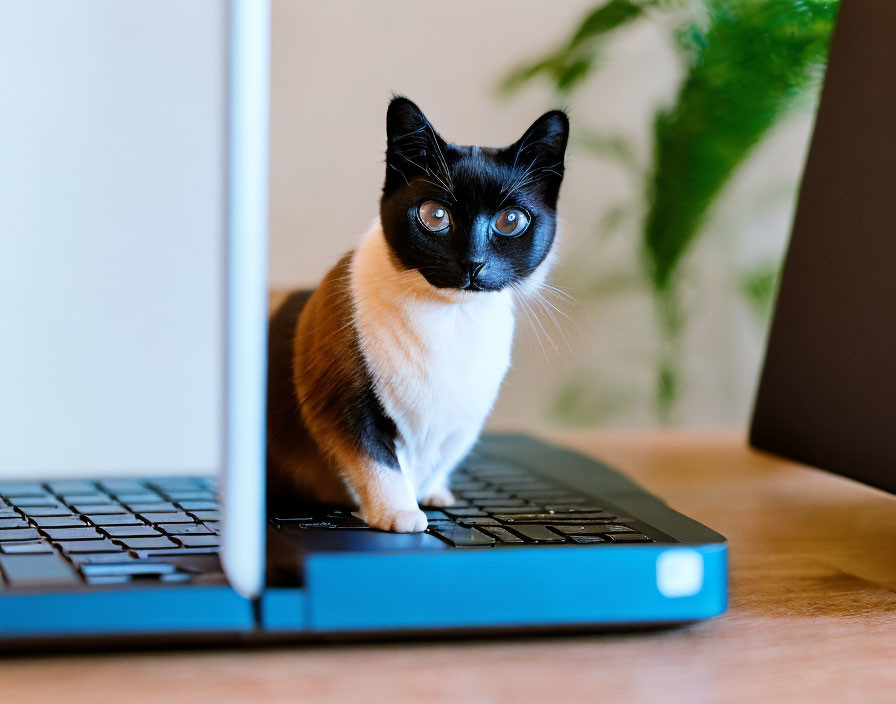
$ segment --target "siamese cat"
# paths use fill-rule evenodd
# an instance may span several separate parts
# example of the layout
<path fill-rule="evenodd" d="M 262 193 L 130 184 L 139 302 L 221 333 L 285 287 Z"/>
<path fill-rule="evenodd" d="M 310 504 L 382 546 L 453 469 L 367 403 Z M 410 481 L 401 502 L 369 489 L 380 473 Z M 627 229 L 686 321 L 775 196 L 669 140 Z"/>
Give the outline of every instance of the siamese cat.
<path fill-rule="evenodd" d="M 443 140 L 413 101 L 397 96 L 388 105 L 386 170 L 379 215 L 354 250 L 346 254 L 313 291 L 293 292 L 272 316 L 270 323 L 268 430 L 269 492 L 273 501 L 317 502 L 357 507 L 357 515 L 372 527 L 397 532 L 420 532 L 428 526 L 420 506 L 448 506 L 454 499 L 448 487 L 449 474 L 474 445 L 493 406 L 510 361 L 514 326 L 514 289 L 523 295 L 545 282 L 557 228 L 557 203 L 570 125 L 564 112 L 554 110 L 538 118 L 518 141 L 504 148 L 453 145 Z"/>

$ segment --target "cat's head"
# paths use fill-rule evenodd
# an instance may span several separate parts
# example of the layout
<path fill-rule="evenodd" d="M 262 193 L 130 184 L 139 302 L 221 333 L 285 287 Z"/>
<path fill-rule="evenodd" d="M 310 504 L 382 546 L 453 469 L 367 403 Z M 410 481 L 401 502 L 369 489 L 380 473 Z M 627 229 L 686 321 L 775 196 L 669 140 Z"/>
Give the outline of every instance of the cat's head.
<path fill-rule="evenodd" d="M 383 232 L 397 262 L 406 270 L 417 270 L 428 282 L 437 288 L 495 292 L 526 280 L 548 256 L 555 238 L 557 198 L 564 171 L 564 156 L 570 127 L 565 113 L 554 110 L 539 117 L 518 141 L 503 149 L 450 144 L 440 137 L 419 108 L 407 98 L 395 97 L 387 110 L 386 175 L 380 211 Z"/>

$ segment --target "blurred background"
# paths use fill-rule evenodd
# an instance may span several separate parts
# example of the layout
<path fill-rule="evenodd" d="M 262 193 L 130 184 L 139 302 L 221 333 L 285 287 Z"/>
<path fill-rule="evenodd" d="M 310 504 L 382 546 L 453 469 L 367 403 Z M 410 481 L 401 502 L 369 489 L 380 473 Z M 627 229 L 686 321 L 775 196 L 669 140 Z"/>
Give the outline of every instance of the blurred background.
<path fill-rule="evenodd" d="M 385 110 L 392 91 L 415 99 L 445 139 L 465 144 L 504 145 L 514 142 L 540 113 L 555 106 L 568 109 L 573 128 L 560 207 L 563 224 L 560 258 L 551 282 L 559 289 L 520 316 L 514 362 L 491 422 L 493 426 L 560 426 L 743 425 L 749 415 L 777 277 L 787 238 L 836 3 L 801 0 L 632 0 L 544 2 L 540 0 L 456 0 L 451 3 L 275 0 L 273 4 L 271 278 L 274 290 L 312 286 L 360 236 L 376 213 L 384 172 Z"/>
<path fill-rule="evenodd" d="M 566 107 L 573 127 L 560 206 L 563 224 L 552 290 L 520 315 L 514 360 L 491 425 L 529 428 L 660 425 L 743 426 L 749 413 L 778 273 L 788 233 L 836 3 L 814 0 L 495 0 L 420 1 L 273 0 L 270 274 L 274 292 L 313 285 L 356 242 L 376 214 L 384 174 L 385 110 L 393 91 L 415 99 L 445 138 L 467 144 L 508 145 L 548 108 Z M 0 119 L 0 243 L 9 256 L 0 258 L 0 319 L 12 344 L 0 345 L 0 427 L 8 429 L 0 444 L 0 465 L 18 471 L 199 470 L 217 465 L 221 375 L 220 260 L 225 102 L 222 46 L 226 2 L 0 0 L 0 83 L 9 89 Z"/>

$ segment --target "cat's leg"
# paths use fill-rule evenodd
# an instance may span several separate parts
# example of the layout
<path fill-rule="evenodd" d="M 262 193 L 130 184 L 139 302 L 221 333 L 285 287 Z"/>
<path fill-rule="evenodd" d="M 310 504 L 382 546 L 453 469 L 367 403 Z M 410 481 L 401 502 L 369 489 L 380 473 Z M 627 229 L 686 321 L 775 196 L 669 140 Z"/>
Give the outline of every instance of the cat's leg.
<path fill-rule="evenodd" d="M 438 486 L 435 486 L 426 492 L 426 495 L 421 503 L 425 506 L 440 507 L 445 507 L 455 505 L 456 498 L 447 485 L 447 475 L 446 478 L 440 481 Z"/>
<path fill-rule="evenodd" d="M 427 520 L 417 503 L 412 486 L 400 467 L 391 467 L 378 462 L 363 454 L 344 452 L 337 458 L 340 473 L 357 500 L 359 507 L 358 516 L 373 528 L 402 533 L 423 532 L 427 526 Z"/>
<path fill-rule="evenodd" d="M 421 488 L 420 495 L 422 499 L 421 504 L 426 506 L 441 507 L 450 506 L 455 503 L 456 498 L 448 487 L 451 473 L 469 452 L 481 432 L 481 425 L 470 428 L 464 428 L 452 434 L 443 444 L 441 450 L 441 460 L 436 470 L 429 479 Z"/>

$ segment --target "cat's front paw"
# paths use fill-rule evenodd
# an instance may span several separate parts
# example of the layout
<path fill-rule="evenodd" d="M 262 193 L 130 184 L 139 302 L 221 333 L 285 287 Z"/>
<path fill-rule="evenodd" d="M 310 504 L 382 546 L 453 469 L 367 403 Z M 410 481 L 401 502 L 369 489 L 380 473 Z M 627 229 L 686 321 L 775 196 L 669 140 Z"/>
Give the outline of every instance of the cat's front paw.
<path fill-rule="evenodd" d="M 444 487 L 433 490 L 421 503 L 425 506 L 440 507 L 445 507 L 453 505 L 456 501 L 456 499 L 451 491 L 447 487 Z"/>
<path fill-rule="evenodd" d="M 426 516 L 419 508 L 399 510 L 393 510 L 388 508 L 366 514 L 362 514 L 361 518 L 373 528 L 399 533 L 414 533 L 426 531 L 428 523 Z"/>

